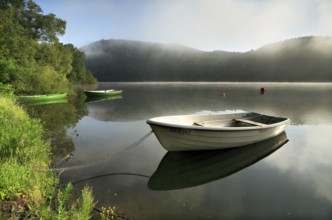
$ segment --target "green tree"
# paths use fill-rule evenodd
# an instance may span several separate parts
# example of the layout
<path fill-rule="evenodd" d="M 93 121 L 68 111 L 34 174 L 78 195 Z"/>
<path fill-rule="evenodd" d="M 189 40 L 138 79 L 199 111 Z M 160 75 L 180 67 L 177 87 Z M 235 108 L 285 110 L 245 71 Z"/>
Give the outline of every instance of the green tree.
<path fill-rule="evenodd" d="M 1 0 L 0 8 L 6 15 L 10 14 L 13 19 L 19 23 L 22 28 L 20 29 L 21 35 L 31 39 L 43 42 L 47 42 L 51 43 L 58 42 L 58 35 L 62 35 L 65 33 L 66 23 L 64 20 L 58 18 L 53 14 L 48 14 L 43 16 L 41 7 L 31 0 L 26 1 L 24 0 Z"/>
<path fill-rule="evenodd" d="M 27 94 L 32 95 L 37 93 L 42 94 L 52 93 L 59 92 L 68 91 L 68 81 L 66 77 L 60 75 L 56 72 L 52 66 L 46 65 L 48 66 L 35 66 L 31 68 L 24 68 L 24 74 L 18 74 L 15 81 L 12 83 L 15 89 L 18 94 Z"/>
<path fill-rule="evenodd" d="M 34 94 L 49 93 L 65 91 L 68 89 L 69 81 L 76 83 L 81 83 L 87 81 L 96 81 L 91 73 L 86 71 L 84 61 L 84 54 L 72 45 L 65 45 L 59 42 L 58 36 L 65 33 L 66 22 L 58 18 L 53 14 L 44 15 L 41 7 L 31 0 L 0 0 L 0 82 L 7 84 L 12 84 L 17 94 Z"/>
<path fill-rule="evenodd" d="M 0 59 L 0 82 L 4 83 L 5 84 L 12 83 L 14 80 L 15 73 L 20 69 L 13 60 L 8 60 Z"/>
<path fill-rule="evenodd" d="M 37 52 L 35 56 L 35 58 L 36 62 L 40 65 L 50 65 L 55 69 L 57 73 L 63 76 L 66 76 L 68 72 L 72 71 L 72 53 L 67 47 L 60 43 L 51 44 L 45 43 L 39 43 L 38 46 Z"/>
<path fill-rule="evenodd" d="M 31 65 L 34 61 L 33 57 L 35 52 L 35 48 L 38 43 L 26 37 L 21 34 L 23 29 L 23 28 L 15 19 L 15 14 L 13 9 L 12 9 L 2 13 L 0 9 L 0 58 L 7 59 L 13 59 L 18 65 L 27 66 Z"/>
<path fill-rule="evenodd" d="M 66 47 L 71 51 L 72 55 L 72 64 L 71 62 L 72 69 L 67 75 L 67 77 L 71 82 L 76 83 L 92 83 L 96 82 L 96 81 L 91 72 L 87 71 L 86 67 L 85 66 L 85 53 L 81 51 L 73 45 L 71 44 L 67 44 Z"/>

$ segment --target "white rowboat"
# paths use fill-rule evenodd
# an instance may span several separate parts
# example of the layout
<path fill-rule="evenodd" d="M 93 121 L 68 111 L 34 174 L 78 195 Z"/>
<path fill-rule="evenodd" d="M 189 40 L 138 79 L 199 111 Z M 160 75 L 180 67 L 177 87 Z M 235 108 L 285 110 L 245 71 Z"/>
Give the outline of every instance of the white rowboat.
<path fill-rule="evenodd" d="M 89 97 L 102 97 L 109 96 L 120 95 L 122 92 L 122 90 L 85 90 L 84 93 Z"/>
<path fill-rule="evenodd" d="M 288 118 L 271 116 L 252 112 L 243 112 L 239 113 L 206 114 L 167 116 L 152 118 L 147 121 L 161 144 L 166 150 L 171 151 L 203 150 L 222 149 L 242 146 L 262 141 L 276 136 L 285 130 L 290 121 Z"/>

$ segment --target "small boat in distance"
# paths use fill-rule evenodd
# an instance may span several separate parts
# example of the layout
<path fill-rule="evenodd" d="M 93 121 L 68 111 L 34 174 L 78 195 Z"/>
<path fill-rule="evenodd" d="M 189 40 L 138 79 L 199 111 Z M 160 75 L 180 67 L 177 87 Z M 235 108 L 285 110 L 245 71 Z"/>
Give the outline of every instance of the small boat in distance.
<path fill-rule="evenodd" d="M 166 150 L 171 151 L 206 150 L 222 149 L 242 146 L 259 142 L 276 136 L 285 130 L 290 121 L 288 118 L 271 116 L 252 112 L 242 112 L 240 113 L 199 114 L 191 115 L 184 115 L 157 117 L 147 120 L 147 122 L 150 126 L 161 144 Z"/>
<path fill-rule="evenodd" d="M 122 92 L 122 90 L 115 90 L 111 89 L 113 90 L 84 90 L 84 93 L 89 97 L 103 97 L 107 96 L 120 95 Z"/>
<path fill-rule="evenodd" d="M 67 95 L 68 94 L 64 92 L 64 93 L 45 94 L 43 95 L 24 95 L 18 96 L 18 100 L 21 101 L 42 101 L 58 99 L 62 99 L 66 97 Z"/>

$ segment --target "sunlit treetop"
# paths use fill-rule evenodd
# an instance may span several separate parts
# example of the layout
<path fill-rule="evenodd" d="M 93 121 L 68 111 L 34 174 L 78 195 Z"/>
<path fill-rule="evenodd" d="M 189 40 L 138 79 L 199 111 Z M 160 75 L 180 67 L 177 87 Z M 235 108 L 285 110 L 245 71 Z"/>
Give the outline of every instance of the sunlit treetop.
<path fill-rule="evenodd" d="M 50 14 L 44 15 L 41 7 L 31 0 L 0 0 L 0 7 L 1 11 L 11 19 L 19 24 L 22 28 L 22 32 L 21 34 L 31 39 L 36 40 L 40 42 L 44 42 L 51 43 L 58 42 L 58 36 L 64 35 L 66 26 L 66 22 L 64 20 L 57 18 L 54 14 Z"/>

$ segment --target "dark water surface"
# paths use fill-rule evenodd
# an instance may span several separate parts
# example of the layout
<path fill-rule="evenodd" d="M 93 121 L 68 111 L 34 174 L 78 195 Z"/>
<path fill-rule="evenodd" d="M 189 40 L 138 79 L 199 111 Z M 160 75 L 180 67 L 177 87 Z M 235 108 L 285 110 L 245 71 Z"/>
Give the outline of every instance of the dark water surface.
<path fill-rule="evenodd" d="M 27 107 L 29 112 L 43 120 L 53 147 L 54 163 L 56 167 L 69 167 L 84 165 L 79 169 L 67 170 L 60 175 L 62 183 L 73 182 L 77 194 L 86 185 L 91 186 L 98 206 L 115 206 L 117 212 L 131 219 L 332 219 L 332 147 L 331 143 L 332 129 L 332 84 L 268 84 L 264 83 L 250 84 L 183 84 L 179 83 L 165 84 L 100 83 L 99 89 L 123 89 L 123 95 L 114 99 L 102 100 L 87 100 L 83 93 L 67 102 L 31 106 Z M 143 138 L 152 129 L 145 123 L 148 118 L 164 115 L 186 114 L 216 111 L 236 111 L 234 110 L 254 111 L 272 115 L 289 117 L 292 122 L 287 128 L 285 134 L 261 144 L 250 146 L 243 149 L 210 152 L 168 153 L 159 143 L 154 134 Z M 70 153 L 73 155 L 68 161 L 61 159 Z M 262 86 L 266 89 L 264 95 L 259 94 Z"/>

